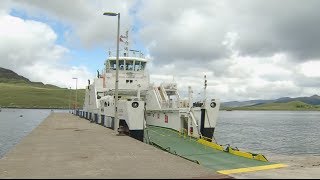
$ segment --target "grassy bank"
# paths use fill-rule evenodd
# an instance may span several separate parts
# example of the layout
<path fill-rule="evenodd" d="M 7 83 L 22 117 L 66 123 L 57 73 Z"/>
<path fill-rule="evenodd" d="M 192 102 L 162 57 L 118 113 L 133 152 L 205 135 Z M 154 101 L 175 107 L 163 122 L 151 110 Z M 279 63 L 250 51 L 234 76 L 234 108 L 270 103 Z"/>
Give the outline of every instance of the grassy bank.
<path fill-rule="evenodd" d="M 3 107 L 26 108 L 69 108 L 69 104 L 71 103 L 71 108 L 75 102 L 75 94 L 76 96 L 75 90 L 70 90 L 66 88 L 59 88 L 52 86 L 45 87 L 30 85 L 31 84 L 19 83 L 14 84 L 12 83 L 0 83 L 0 106 Z M 78 107 L 82 107 L 84 99 L 84 89 L 78 89 L 77 93 L 78 95 Z"/>
<path fill-rule="evenodd" d="M 320 106 L 318 105 L 312 105 L 298 101 L 291 101 L 293 102 L 283 103 L 270 103 L 258 105 L 251 106 L 247 106 L 231 108 L 223 108 L 223 110 L 279 110 L 298 111 L 320 111 Z"/>

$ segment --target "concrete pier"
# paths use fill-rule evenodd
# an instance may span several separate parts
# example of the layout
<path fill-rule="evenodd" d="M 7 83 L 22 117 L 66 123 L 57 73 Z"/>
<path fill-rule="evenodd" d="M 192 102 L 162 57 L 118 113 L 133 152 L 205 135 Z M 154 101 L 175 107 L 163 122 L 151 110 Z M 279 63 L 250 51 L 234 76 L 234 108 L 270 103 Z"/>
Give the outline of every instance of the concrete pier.
<path fill-rule="evenodd" d="M 158 149 L 150 145 L 141 142 L 127 136 L 116 136 L 114 131 L 90 122 L 68 113 L 53 113 L 0 160 L 0 178 L 208 178 L 212 179 L 219 178 L 230 178 L 232 177 L 216 173 L 211 170 L 197 164 Z"/>

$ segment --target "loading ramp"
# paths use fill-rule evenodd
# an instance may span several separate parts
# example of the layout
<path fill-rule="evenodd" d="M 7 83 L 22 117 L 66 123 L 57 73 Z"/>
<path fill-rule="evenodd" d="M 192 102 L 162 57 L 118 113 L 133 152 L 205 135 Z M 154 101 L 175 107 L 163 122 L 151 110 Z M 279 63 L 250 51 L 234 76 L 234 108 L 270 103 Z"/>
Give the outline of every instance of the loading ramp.
<path fill-rule="evenodd" d="M 229 174 L 262 170 L 286 167 L 286 165 L 282 164 L 278 164 L 273 162 L 269 162 L 263 155 L 259 154 L 254 154 L 246 152 L 235 150 L 230 147 L 228 147 L 225 149 L 221 146 L 217 144 L 207 141 L 203 139 L 198 139 L 187 136 L 176 131 L 172 129 L 148 125 L 146 129 L 149 143 L 157 147 L 176 155 L 194 162 L 213 170 L 220 173 L 225 174 Z"/>

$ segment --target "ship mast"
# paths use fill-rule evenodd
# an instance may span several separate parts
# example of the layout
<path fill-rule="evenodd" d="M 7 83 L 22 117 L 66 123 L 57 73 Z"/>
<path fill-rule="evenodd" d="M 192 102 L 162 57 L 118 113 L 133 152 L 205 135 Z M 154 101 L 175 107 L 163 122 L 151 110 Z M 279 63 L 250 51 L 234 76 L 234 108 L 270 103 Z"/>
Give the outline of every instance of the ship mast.
<path fill-rule="evenodd" d="M 205 106 L 206 98 L 207 98 L 206 95 L 207 82 L 206 75 L 204 75 L 204 97 L 203 102 Z"/>
<path fill-rule="evenodd" d="M 128 48 L 129 44 L 129 41 L 128 43 L 129 39 L 128 34 L 128 29 L 126 32 L 126 36 L 121 35 L 120 38 L 120 42 L 123 42 L 125 44 L 124 51 L 124 56 L 127 57 L 129 56 L 129 46 Z M 125 39 L 125 41 L 122 40 Z"/>

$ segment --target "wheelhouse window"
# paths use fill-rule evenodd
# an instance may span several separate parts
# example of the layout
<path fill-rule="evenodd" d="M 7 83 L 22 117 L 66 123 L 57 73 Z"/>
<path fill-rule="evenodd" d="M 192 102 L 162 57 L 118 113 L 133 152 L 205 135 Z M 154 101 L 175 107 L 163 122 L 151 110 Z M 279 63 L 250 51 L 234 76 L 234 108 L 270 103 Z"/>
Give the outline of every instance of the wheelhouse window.
<path fill-rule="evenodd" d="M 145 69 L 146 63 L 146 62 L 139 61 L 135 61 L 134 70 L 137 71 L 141 71 Z"/>
<path fill-rule="evenodd" d="M 133 60 L 127 59 L 129 60 L 119 60 L 119 70 L 134 71 L 143 71 L 145 69 L 146 63 L 146 62 L 141 61 L 137 60 Z M 116 60 L 109 60 L 108 64 L 107 65 L 107 69 L 116 70 Z"/>
<path fill-rule="evenodd" d="M 141 61 L 135 61 L 134 70 L 136 71 L 140 71 L 141 69 Z"/>
<path fill-rule="evenodd" d="M 110 65 L 110 69 L 115 70 L 116 70 L 116 61 L 114 60 L 109 60 Z"/>
<path fill-rule="evenodd" d="M 131 71 L 134 69 L 134 61 L 132 60 L 126 60 L 126 70 Z"/>
<path fill-rule="evenodd" d="M 146 65 L 146 62 L 141 62 L 141 70 L 144 70 Z"/>
<path fill-rule="evenodd" d="M 124 62 L 126 61 L 122 60 L 119 60 L 119 70 L 124 70 L 125 69 L 125 65 Z"/>

